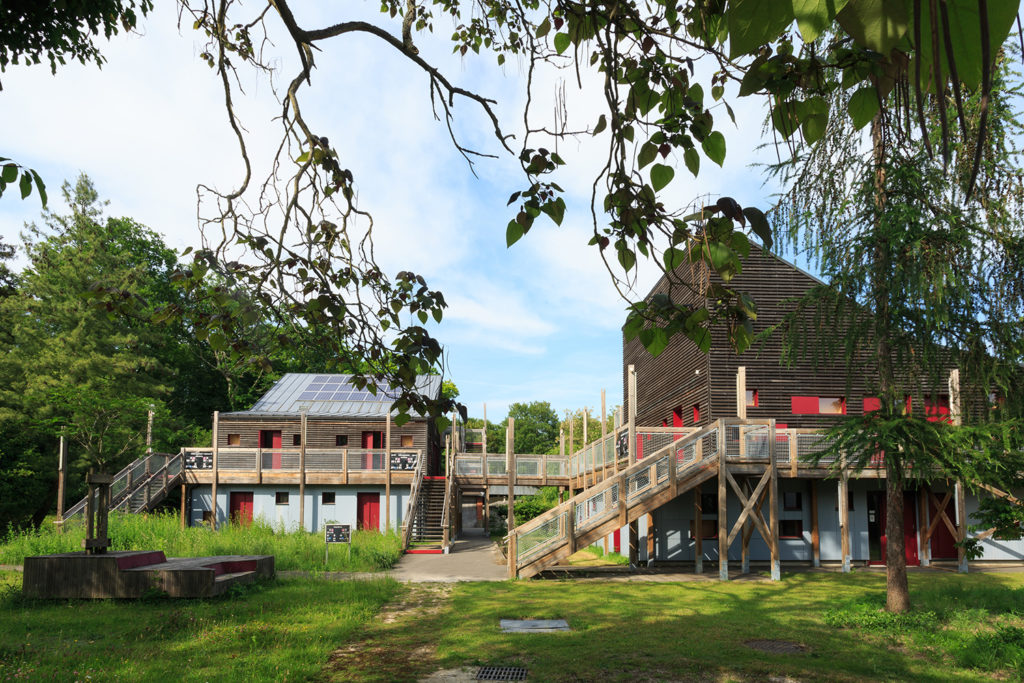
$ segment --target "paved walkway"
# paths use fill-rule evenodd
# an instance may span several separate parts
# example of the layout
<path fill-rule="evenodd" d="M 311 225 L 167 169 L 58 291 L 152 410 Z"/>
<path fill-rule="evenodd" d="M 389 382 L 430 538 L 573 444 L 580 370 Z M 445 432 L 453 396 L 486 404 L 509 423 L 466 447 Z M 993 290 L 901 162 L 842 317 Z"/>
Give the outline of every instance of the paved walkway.
<path fill-rule="evenodd" d="M 477 533 L 467 530 L 460 539 L 456 540 L 449 554 L 407 554 L 402 557 L 390 573 L 393 578 L 405 582 L 501 581 L 508 577 L 507 565 L 499 548 L 482 530 Z"/>

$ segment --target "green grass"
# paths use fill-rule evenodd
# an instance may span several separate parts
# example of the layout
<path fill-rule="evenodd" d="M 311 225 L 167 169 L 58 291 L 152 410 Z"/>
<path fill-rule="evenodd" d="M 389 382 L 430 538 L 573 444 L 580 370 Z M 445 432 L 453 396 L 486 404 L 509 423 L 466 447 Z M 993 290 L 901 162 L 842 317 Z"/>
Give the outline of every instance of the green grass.
<path fill-rule="evenodd" d="M 308 680 L 325 667 L 330 652 L 362 631 L 381 606 L 402 589 L 391 579 L 337 583 L 314 579 L 289 579 L 251 586 L 224 597 L 209 600 L 77 601 L 31 601 L 20 597 L 20 576 L 10 572 L 0 573 L 0 680 L 240 681 L 281 681 Z"/>
<path fill-rule="evenodd" d="M 273 554 L 277 570 L 377 571 L 392 567 L 401 556 L 401 541 L 397 534 L 354 531 L 352 535 L 351 559 L 345 545 L 335 545 L 330 549 L 328 566 L 324 564 L 325 545 L 323 534 L 276 528 L 257 520 L 246 526 L 228 525 L 215 532 L 205 527 L 181 528 L 179 519 L 173 514 L 136 515 L 115 513 L 110 516 L 109 531 L 113 550 L 161 550 L 169 557 L 184 557 L 241 554 Z M 8 530 L 0 545 L 0 564 L 21 564 L 27 556 L 80 550 L 84 532 L 82 524 L 73 524 L 62 534 L 57 533 L 52 523 L 44 523 L 39 530 Z"/>
<path fill-rule="evenodd" d="M 844 575 L 809 573 L 788 575 L 779 583 L 757 581 L 662 583 L 524 581 L 495 584 L 458 584 L 446 609 L 399 624 L 373 627 L 386 630 L 387 646 L 397 653 L 423 647 L 423 633 L 433 634 L 431 659 L 408 663 L 405 669 L 381 671 L 370 660 L 332 671 L 335 680 L 416 680 L 432 671 L 464 666 L 515 665 L 528 667 L 532 681 L 724 680 L 764 680 L 777 675 L 803 680 L 906 680 L 925 681 L 1021 679 L 1020 661 L 1015 653 L 1024 622 L 1024 574 L 977 575 L 915 574 L 910 578 L 915 613 L 882 627 L 871 621 L 841 623 L 840 613 L 866 605 L 875 616 L 884 600 L 885 577 L 875 573 Z M 544 634 L 501 634 L 498 623 L 501 618 L 567 618 L 572 632 Z M 775 654 L 752 649 L 744 642 L 763 639 L 795 642 L 808 648 L 803 653 Z"/>

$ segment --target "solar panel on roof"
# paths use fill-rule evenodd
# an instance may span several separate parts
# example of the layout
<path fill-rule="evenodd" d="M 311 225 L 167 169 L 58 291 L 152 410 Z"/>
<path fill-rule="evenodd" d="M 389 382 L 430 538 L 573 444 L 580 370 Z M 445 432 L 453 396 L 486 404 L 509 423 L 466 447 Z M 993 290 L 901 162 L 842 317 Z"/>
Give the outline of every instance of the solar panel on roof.
<path fill-rule="evenodd" d="M 313 381 L 320 382 L 326 382 L 331 381 L 335 377 L 328 375 L 320 375 L 315 377 Z"/>
<path fill-rule="evenodd" d="M 313 391 L 307 391 L 300 394 L 299 399 L 302 400 L 312 400 L 316 398 L 317 392 Z"/>
<path fill-rule="evenodd" d="M 319 392 L 316 396 L 316 400 L 332 400 L 333 392 Z"/>

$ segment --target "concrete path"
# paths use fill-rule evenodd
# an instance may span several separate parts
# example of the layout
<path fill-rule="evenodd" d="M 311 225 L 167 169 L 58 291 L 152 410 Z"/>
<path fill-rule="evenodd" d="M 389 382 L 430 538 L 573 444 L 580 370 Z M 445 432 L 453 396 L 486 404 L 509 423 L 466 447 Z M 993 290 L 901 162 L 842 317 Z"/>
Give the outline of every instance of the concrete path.
<path fill-rule="evenodd" d="M 508 571 L 504 558 L 499 548 L 483 531 L 467 530 L 460 539 L 456 540 L 449 554 L 407 554 L 402 557 L 389 574 L 399 581 L 410 582 L 501 581 L 507 579 Z"/>

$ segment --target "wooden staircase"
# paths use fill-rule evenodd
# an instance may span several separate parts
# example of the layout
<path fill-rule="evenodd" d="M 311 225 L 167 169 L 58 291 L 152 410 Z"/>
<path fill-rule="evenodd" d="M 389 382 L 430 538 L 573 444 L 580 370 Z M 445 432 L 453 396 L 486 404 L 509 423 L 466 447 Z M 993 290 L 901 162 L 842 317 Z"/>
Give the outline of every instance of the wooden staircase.
<path fill-rule="evenodd" d="M 514 568 L 510 565 L 510 575 L 522 578 L 533 576 L 584 547 L 643 516 L 682 494 L 719 475 L 719 460 L 725 457 L 724 429 L 720 422 L 679 439 L 545 513 L 514 529 L 509 536 L 509 556 L 514 559 Z"/>
<path fill-rule="evenodd" d="M 110 511 L 117 510 L 134 513 L 149 511 L 165 498 L 173 487 L 181 483 L 183 476 L 183 453 L 173 454 L 149 454 L 133 462 L 114 476 L 111 486 Z M 87 499 L 83 499 L 68 509 L 64 515 L 66 521 L 84 513 Z"/>
<path fill-rule="evenodd" d="M 412 519 L 412 528 L 407 551 L 411 553 L 422 552 L 443 552 L 444 533 L 443 524 L 447 479 L 443 477 L 430 477 L 424 476 L 422 486 L 417 507 Z"/>

